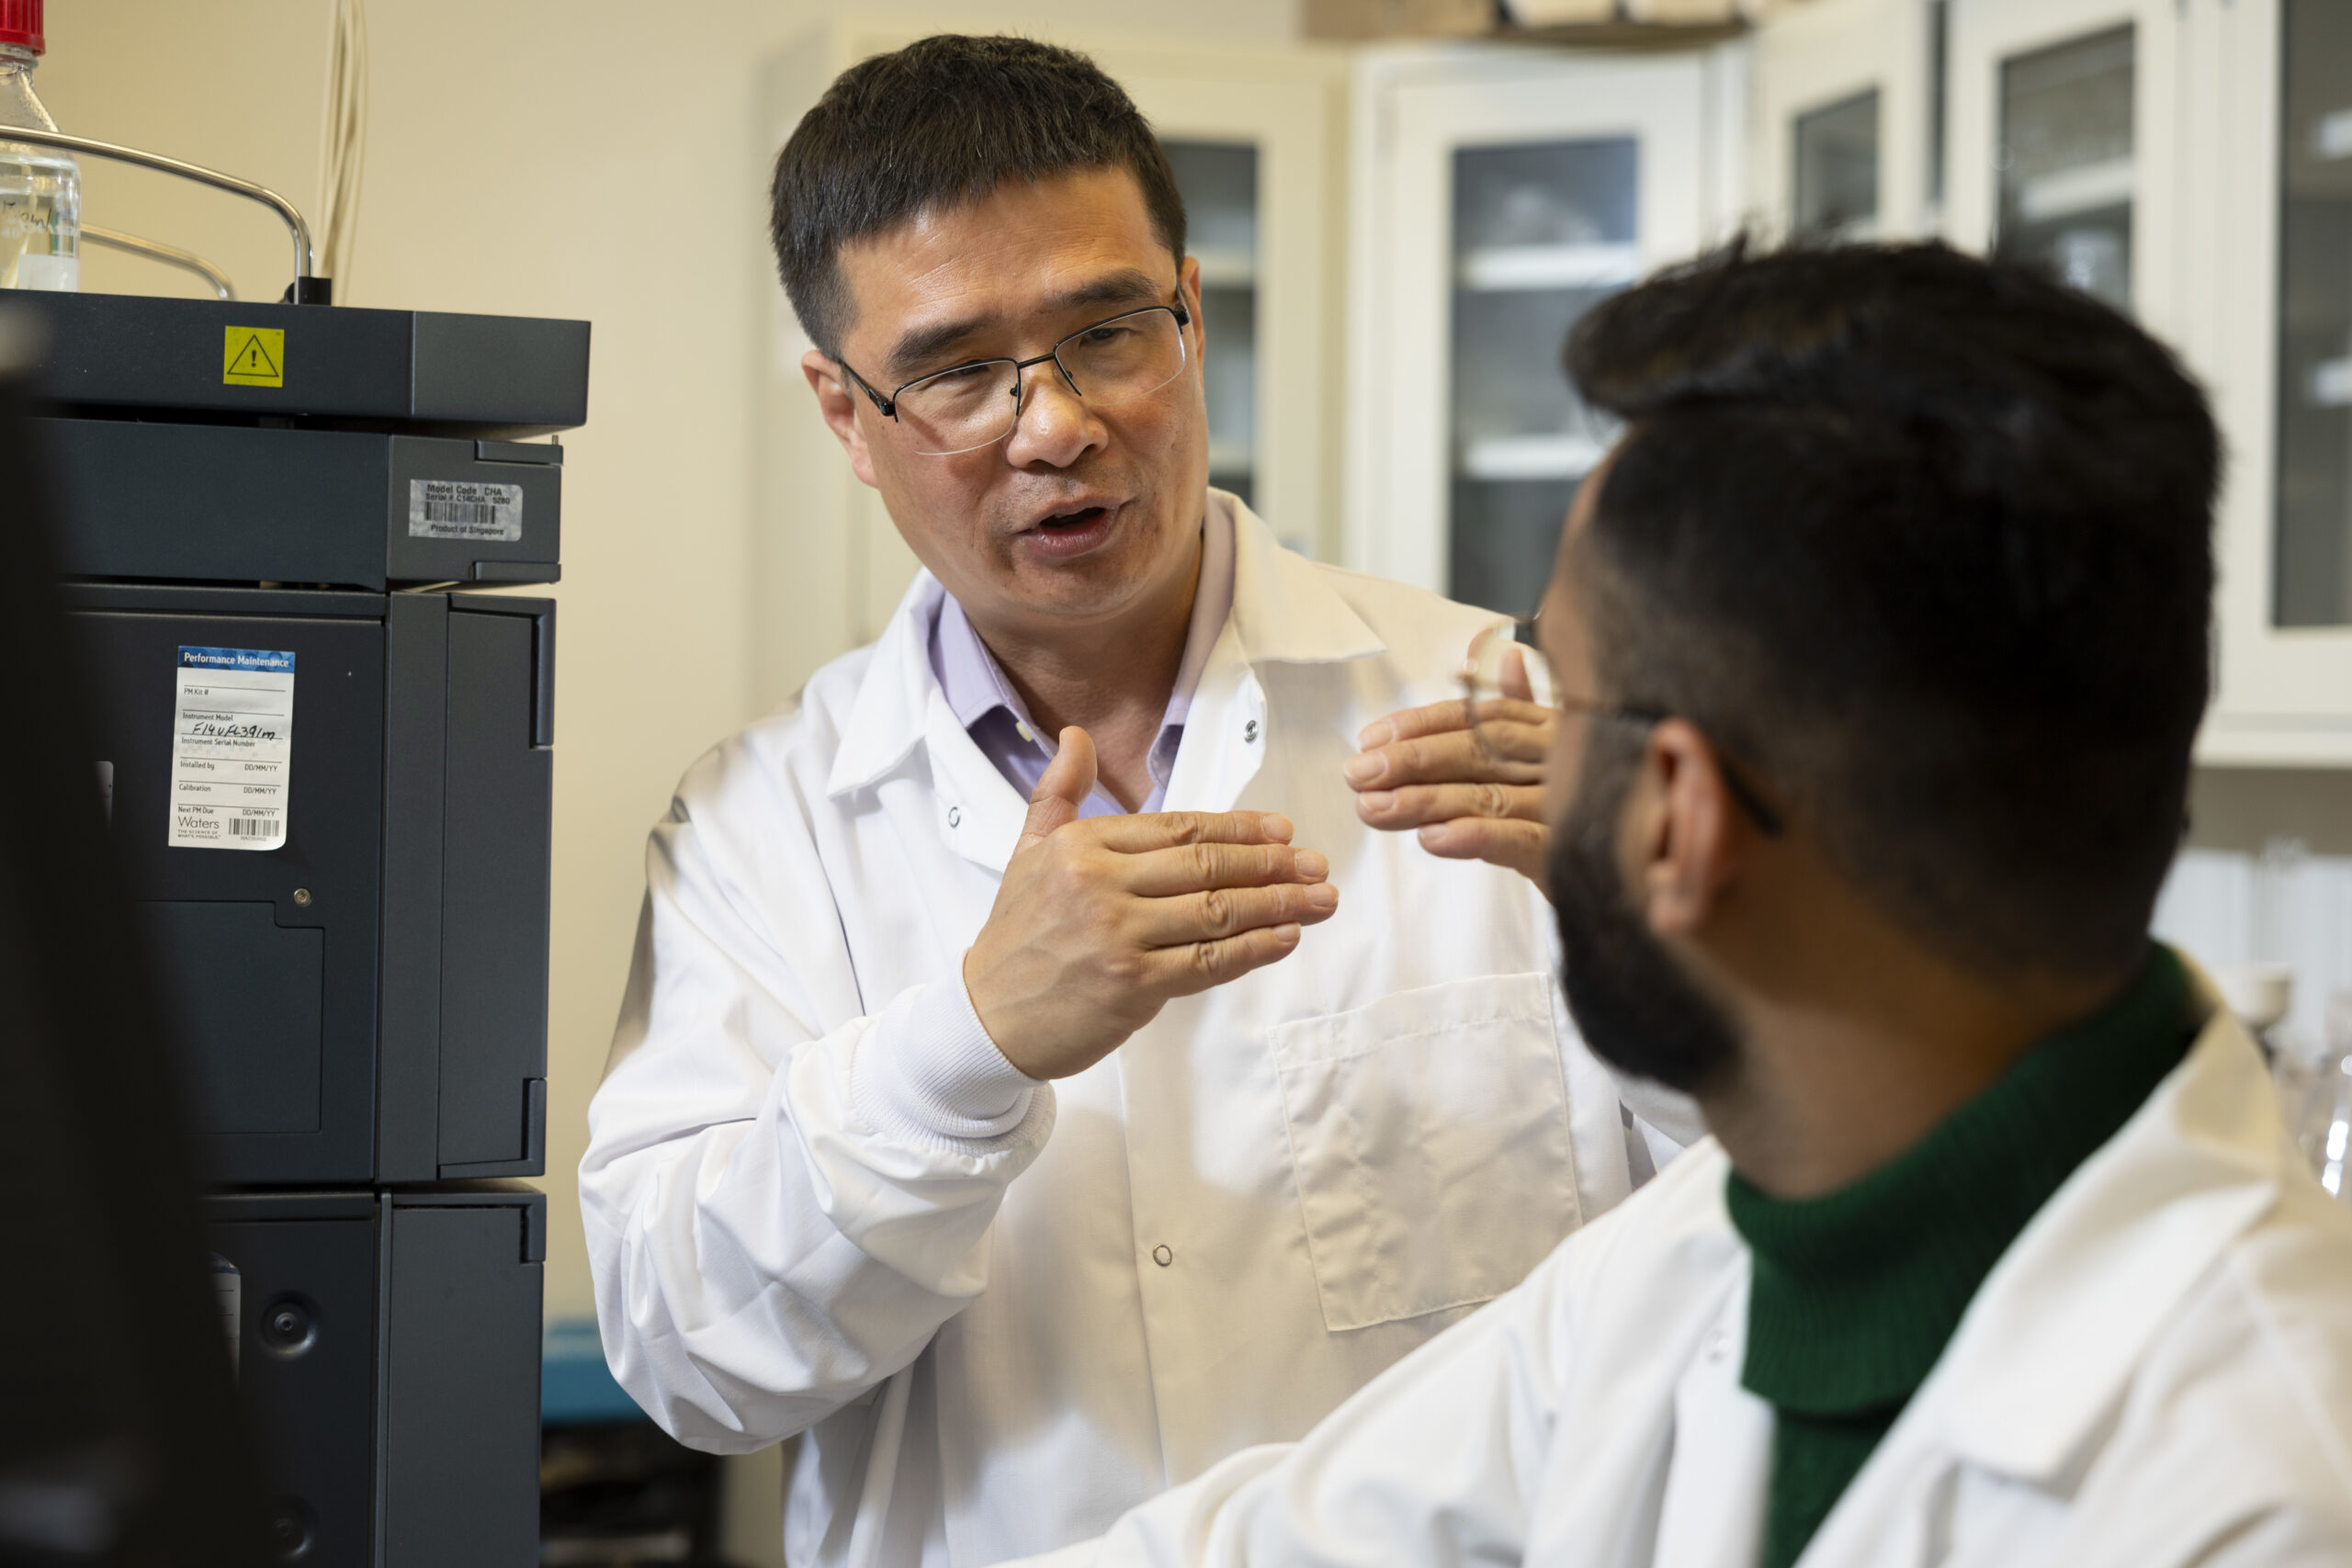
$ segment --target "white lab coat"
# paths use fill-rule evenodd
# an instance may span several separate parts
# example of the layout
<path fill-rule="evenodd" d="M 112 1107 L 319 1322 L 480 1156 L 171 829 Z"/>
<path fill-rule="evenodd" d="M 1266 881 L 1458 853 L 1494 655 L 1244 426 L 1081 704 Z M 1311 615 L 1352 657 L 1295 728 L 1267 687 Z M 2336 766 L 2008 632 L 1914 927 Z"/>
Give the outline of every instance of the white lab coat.
<path fill-rule="evenodd" d="M 808 1429 L 790 1485 L 786 1538 L 794 1563 L 980 1563 L 1085 1539 L 1129 1507 L 1249 1445 L 1295 1438 L 1371 1378 L 1523 1277 L 1566 1234 L 1629 1192 L 1629 1153 L 1616 1084 L 1577 1040 L 1553 981 L 1550 912 L 1524 879 L 1361 827 L 1340 772 L 1362 724 L 1403 706 L 1445 698 L 1484 613 L 1297 558 L 1232 497 L 1211 491 L 1211 525 L 1235 529 L 1235 602 L 1195 692 L 1166 795 L 1169 809 L 1280 808 L 1330 862 L 1341 905 L 1287 960 L 1166 1010 L 1097 1067 L 1023 1097 L 1004 1123 L 880 1115 L 876 1084 L 967 1016 L 959 962 L 988 914 L 1026 807 L 952 717 L 929 665 L 923 636 L 942 590 L 921 577 L 879 642 L 827 665 L 794 704 L 728 740 L 692 767 L 651 842 L 638 955 L 580 1179 L 605 1348 L 616 1377 L 666 1430 L 697 1448 L 737 1452 Z"/>
<path fill-rule="evenodd" d="M 1994 1268 L 1939 1362 L 1801 1557 L 1801 1568 L 2157 1568 L 2352 1563 L 2352 1214 L 2328 1200 L 2287 1144 L 2262 1062 L 2238 1025 L 2222 1013 L 2123 1130 L 2072 1176 Z M 1751 1568 L 1758 1552 L 1774 1422 L 1770 1406 L 1740 1387 L 1749 1258 L 1724 1208 L 1727 1158 L 1713 1141 L 1699 1144 L 1630 1202 L 1572 1238 L 1519 1289 L 1385 1375 L 1299 1445 L 1245 1453 L 1126 1517 L 1104 1540 L 1056 1555 L 1056 1565 L 1576 1564 L 1579 1568 Z"/>

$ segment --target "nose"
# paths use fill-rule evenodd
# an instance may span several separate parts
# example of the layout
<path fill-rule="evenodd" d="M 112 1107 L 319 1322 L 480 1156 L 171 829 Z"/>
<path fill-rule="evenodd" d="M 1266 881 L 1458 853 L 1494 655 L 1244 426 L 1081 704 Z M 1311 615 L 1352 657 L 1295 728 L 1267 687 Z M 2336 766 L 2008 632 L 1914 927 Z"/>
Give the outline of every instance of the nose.
<path fill-rule="evenodd" d="M 1056 361 L 1049 359 L 1024 371 L 1022 402 L 1006 449 L 1007 460 L 1018 468 L 1036 465 L 1067 468 L 1086 452 L 1105 443 L 1108 431 L 1097 415 L 1071 389 Z"/>

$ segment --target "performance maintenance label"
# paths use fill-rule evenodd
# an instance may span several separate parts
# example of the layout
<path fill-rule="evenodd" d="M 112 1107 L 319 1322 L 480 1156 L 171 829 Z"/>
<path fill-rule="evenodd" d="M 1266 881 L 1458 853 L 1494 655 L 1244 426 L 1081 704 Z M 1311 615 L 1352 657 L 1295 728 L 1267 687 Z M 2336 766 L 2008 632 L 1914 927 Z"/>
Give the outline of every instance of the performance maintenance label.
<path fill-rule="evenodd" d="M 478 541 L 513 542 L 521 538 L 524 496 L 521 485 L 420 479 L 410 480 L 408 535 L 412 537 Z"/>
<path fill-rule="evenodd" d="M 272 851 L 286 843 L 296 655 L 290 652 L 181 646 L 178 649 L 168 846 Z"/>

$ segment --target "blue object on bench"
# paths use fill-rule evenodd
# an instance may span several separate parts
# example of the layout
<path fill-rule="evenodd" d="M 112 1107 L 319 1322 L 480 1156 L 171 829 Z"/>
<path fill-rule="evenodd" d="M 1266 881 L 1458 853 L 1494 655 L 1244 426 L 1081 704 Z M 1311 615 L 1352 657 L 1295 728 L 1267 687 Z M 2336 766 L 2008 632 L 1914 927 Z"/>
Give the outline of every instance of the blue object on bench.
<path fill-rule="evenodd" d="M 637 1422 L 650 1419 L 614 1378 L 605 1359 L 594 1318 L 570 1318 L 548 1322 L 544 1333 L 541 1409 L 542 1426 L 548 1427 Z"/>

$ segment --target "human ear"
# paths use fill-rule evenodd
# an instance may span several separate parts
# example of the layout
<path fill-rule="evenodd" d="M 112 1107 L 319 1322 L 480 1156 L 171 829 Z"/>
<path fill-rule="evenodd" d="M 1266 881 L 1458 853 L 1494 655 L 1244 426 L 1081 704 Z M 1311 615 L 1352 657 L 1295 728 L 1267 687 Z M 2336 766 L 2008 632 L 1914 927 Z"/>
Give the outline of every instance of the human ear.
<path fill-rule="evenodd" d="M 821 416 L 844 448 L 855 475 L 869 487 L 876 485 L 871 453 L 857 418 L 857 403 L 860 394 L 848 385 L 838 364 L 820 350 L 812 349 L 805 353 L 800 365 L 819 403 Z"/>
<path fill-rule="evenodd" d="M 1179 293 L 1191 318 L 1192 346 L 1196 360 L 1204 356 L 1206 337 L 1200 265 L 1196 257 L 1186 255 L 1180 263 Z"/>
<path fill-rule="evenodd" d="M 1690 935 L 1703 928 L 1717 912 L 1723 895 L 1736 875 L 1743 843 L 1734 803 L 1711 741 L 1687 720 L 1668 717 L 1651 727 L 1638 780 L 1629 803 L 1629 852 L 1639 858 L 1626 885 L 1641 888 L 1647 923 L 1658 935 Z"/>

